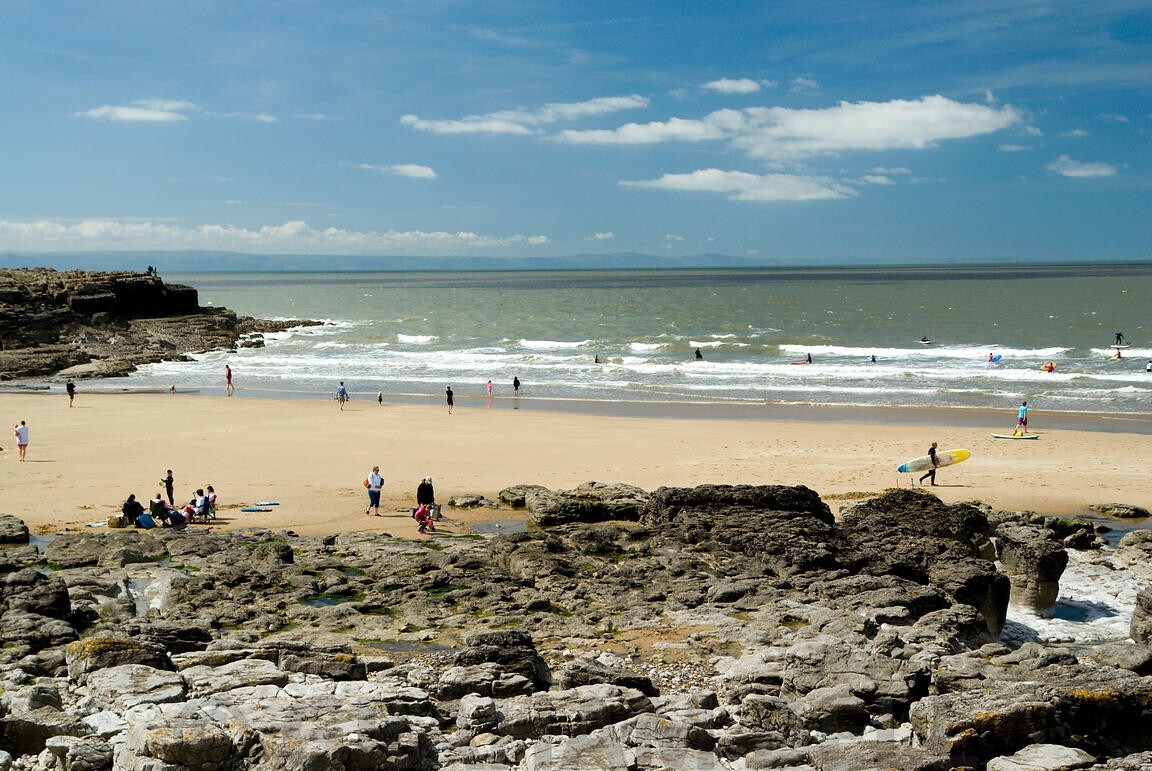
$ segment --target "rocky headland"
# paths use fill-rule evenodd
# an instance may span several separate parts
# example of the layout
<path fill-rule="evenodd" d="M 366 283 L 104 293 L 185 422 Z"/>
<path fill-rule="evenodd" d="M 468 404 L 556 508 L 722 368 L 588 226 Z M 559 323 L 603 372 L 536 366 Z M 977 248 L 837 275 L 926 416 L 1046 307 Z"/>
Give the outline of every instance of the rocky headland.
<path fill-rule="evenodd" d="M 159 277 L 133 272 L 56 271 L 44 268 L 0 269 L 0 381 L 63 374 L 77 378 L 123 376 L 142 364 L 168 360 L 186 360 L 189 353 L 239 346 L 263 346 L 262 334 L 317 323 L 310 321 L 272 321 L 241 317 L 229 309 L 200 307 L 196 288 L 164 283 Z"/>
<path fill-rule="evenodd" d="M 1152 541 L 1140 530 L 1107 549 L 1090 524 L 964 504 L 948 505 L 924 493 L 897 490 L 847 507 L 838 518 L 806 487 L 706 486 L 648 492 L 629 486 L 589 484 L 571 492 L 524 486 L 505 490 L 502 499 L 526 506 L 531 520 L 554 525 L 496 537 L 439 535 L 416 541 L 362 532 L 312 538 L 265 530 L 113 531 L 59 534 L 39 551 L 17 516 L 0 520 L 0 698 L 0 769 L 171 771 L 179 769 L 442 769 L 451 771 L 646 769 L 1126 769 L 1152 766 L 1152 592 L 1142 592 L 1131 609 L 1130 637 L 1081 646 L 1043 644 L 1020 630 L 1003 635 L 1011 601 L 1040 613 L 1051 611 L 1069 560 L 1082 553 L 1147 585 Z"/>

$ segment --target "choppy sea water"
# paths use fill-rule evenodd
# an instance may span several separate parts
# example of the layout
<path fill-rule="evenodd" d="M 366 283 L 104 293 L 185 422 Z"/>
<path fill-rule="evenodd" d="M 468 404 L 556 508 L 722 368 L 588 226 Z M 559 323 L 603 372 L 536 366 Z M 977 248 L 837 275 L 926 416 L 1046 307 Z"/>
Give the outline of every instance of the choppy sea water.
<path fill-rule="evenodd" d="M 150 365 L 126 379 L 91 384 L 91 390 L 168 387 L 222 391 L 224 363 L 232 365 L 238 389 L 274 395 L 331 397 L 338 380 L 345 380 L 354 397 L 439 395 L 450 384 L 460 399 L 484 394 L 490 378 L 497 398 L 510 395 L 513 376 L 523 382 L 522 398 L 587 400 L 991 408 L 1004 409 L 1026 399 L 1039 410 L 1152 415 L 1152 374 L 1144 370 L 1152 355 L 1152 263 L 1089 265 L 909 268 L 373 273 L 257 273 L 164 275 L 166 281 L 196 286 L 202 304 L 228 307 L 248 316 L 325 320 L 327 325 L 269 336 L 266 347 L 197 355 L 196 361 Z M 1119 330 L 1130 343 L 1117 361 L 1111 346 Z"/>

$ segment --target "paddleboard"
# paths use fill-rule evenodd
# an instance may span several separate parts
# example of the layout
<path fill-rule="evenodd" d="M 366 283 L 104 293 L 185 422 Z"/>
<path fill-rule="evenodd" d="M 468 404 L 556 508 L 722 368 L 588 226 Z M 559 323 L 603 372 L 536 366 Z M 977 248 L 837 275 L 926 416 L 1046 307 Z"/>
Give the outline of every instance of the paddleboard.
<path fill-rule="evenodd" d="M 1125 343 L 1123 344 L 1114 344 L 1107 346 L 1110 348 L 1129 348 L 1131 344 Z"/>
<path fill-rule="evenodd" d="M 922 340 L 924 339 L 917 341 L 924 345 L 928 345 L 932 344 L 932 340 Z"/>
<path fill-rule="evenodd" d="M 937 452 L 937 468 L 956 464 L 968 459 L 972 455 L 968 449 L 954 449 L 950 450 Z M 932 467 L 930 456 L 926 455 L 901 464 L 896 470 L 901 473 L 912 473 L 925 471 Z"/>
<path fill-rule="evenodd" d="M 805 360 L 806 361 L 796 361 L 788 362 L 792 365 L 806 365 L 812 363 Z"/>
<path fill-rule="evenodd" d="M 997 363 L 1001 361 L 1002 355 L 998 354 L 987 360 L 988 363 Z"/>
<path fill-rule="evenodd" d="M 275 506 L 279 505 L 279 501 L 259 501 L 254 504 L 256 506 Z"/>
<path fill-rule="evenodd" d="M 251 506 L 249 507 L 242 507 L 239 511 L 246 512 L 269 512 L 273 509 L 261 507 Z"/>
<path fill-rule="evenodd" d="M 1034 434 L 1028 435 L 1010 435 L 992 434 L 993 438 L 999 439 L 1020 440 L 1035 440 L 1039 439 L 1039 435 Z"/>

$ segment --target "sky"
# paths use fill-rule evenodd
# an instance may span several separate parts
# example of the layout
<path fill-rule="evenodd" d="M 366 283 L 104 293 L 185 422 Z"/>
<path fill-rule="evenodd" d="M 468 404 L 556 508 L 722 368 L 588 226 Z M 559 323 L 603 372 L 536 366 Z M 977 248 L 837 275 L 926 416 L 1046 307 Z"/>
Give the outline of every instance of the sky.
<path fill-rule="evenodd" d="M 966 260 L 1152 260 L 1152 5 L 1145 0 L 937 0 L 930 2 L 599 0 L 376 0 L 181 0 L 0 0 L 0 252 L 219 250 L 261 254 L 552 256 L 633 252 L 674 256 L 714 253 L 781 263 Z"/>

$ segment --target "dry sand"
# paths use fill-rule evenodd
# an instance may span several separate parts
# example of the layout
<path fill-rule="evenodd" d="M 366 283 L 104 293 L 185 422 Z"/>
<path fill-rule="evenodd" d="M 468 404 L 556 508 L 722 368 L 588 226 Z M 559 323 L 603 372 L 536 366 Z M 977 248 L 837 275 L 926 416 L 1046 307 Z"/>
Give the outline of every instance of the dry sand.
<path fill-rule="evenodd" d="M 1146 460 L 1152 457 L 1152 434 L 1140 433 L 1037 428 L 1039 441 L 995 441 L 988 426 L 958 425 L 945 410 L 929 425 L 893 425 L 882 410 L 862 411 L 862 421 L 796 420 L 626 417 L 511 408 L 511 401 L 459 403 L 453 416 L 440 407 L 353 402 L 341 413 L 333 401 L 154 394 L 84 394 L 82 390 L 71 410 L 62 395 L 0 393 L 0 414 L 8 425 L 26 419 L 31 431 L 27 462 L 19 463 L 11 430 L 0 435 L 0 512 L 17 515 L 36 533 L 77 529 L 117 511 L 129 492 L 146 503 L 169 467 L 174 470 L 177 502 L 187 501 L 197 487 L 214 484 L 222 503 L 218 528 L 260 526 L 313 535 L 361 529 L 415 536 L 415 525 L 408 515 L 420 477 L 432 475 L 440 502 L 458 494 L 477 493 L 494 499 L 501 488 L 525 482 L 562 490 L 586 481 L 622 482 L 648 489 L 709 483 L 806 485 L 820 493 L 836 512 L 841 502 L 910 482 L 894 470 L 901 462 L 925 453 L 929 441 L 938 441 L 941 449 L 964 447 L 973 451 L 969 462 L 939 470 L 935 493 L 945 501 L 980 500 L 996 507 L 1053 514 L 1079 514 L 1091 503 L 1121 502 L 1152 508 Z M 365 517 L 366 493 L 361 483 L 373 464 L 379 464 L 386 481 L 381 518 Z M 476 521 L 517 515 L 507 511 L 453 512 L 449 532 L 464 532 Z M 280 501 L 269 513 L 240 513 L 239 506 L 263 500 Z M 998 431 L 1009 429 L 1013 415 L 1006 413 Z"/>

